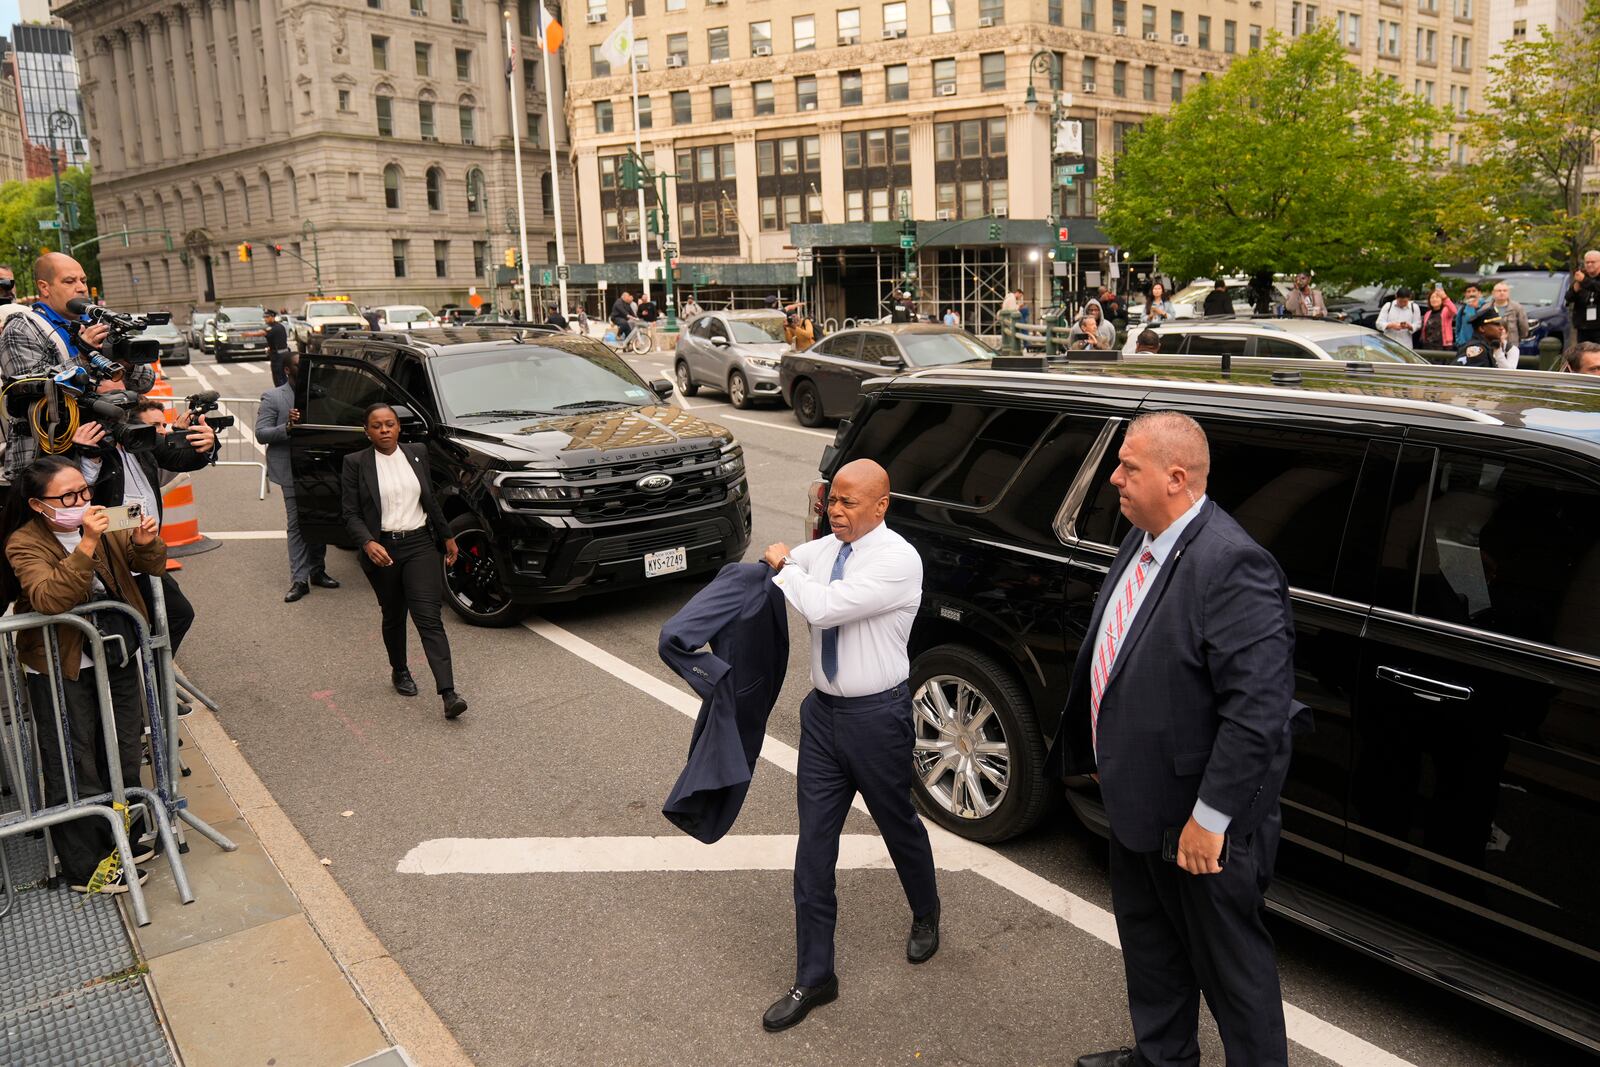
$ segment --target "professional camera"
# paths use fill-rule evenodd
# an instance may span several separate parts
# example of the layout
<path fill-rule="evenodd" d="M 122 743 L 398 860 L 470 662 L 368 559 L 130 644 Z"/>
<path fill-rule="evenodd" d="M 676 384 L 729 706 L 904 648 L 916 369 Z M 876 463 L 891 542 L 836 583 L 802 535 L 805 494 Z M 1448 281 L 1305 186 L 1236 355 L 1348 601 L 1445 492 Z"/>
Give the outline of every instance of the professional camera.
<path fill-rule="evenodd" d="M 99 352 L 79 344 L 80 350 L 101 378 L 116 377 L 117 363 L 135 365 L 156 363 L 160 355 L 160 343 L 157 339 L 138 336 L 150 325 L 164 325 L 170 322 L 170 313 L 153 312 L 142 315 L 118 313 L 79 297 L 68 302 L 66 309 L 75 316 L 87 316 L 93 324 L 104 324 L 110 331 Z"/>
<path fill-rule="evenodd" d="M 186 399 L 191 419 L 205 416 L 206 425 L 219 432 L 235 425 L 235 417 L 231 415 L 214 415 L 209 413 L 218 411 L 220 395 L 217 391 L 208 391 L 190 395 Z"/>

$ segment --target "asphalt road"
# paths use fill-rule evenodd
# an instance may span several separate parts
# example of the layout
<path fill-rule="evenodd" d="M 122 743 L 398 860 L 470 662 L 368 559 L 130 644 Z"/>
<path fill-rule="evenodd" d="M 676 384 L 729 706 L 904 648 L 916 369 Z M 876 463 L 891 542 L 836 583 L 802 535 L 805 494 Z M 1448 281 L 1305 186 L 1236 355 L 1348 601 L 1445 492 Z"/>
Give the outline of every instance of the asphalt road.
<path fill-rule="evenodd" d="M 902 955 L 909 915 L 892 870 L 860 867 L 839 872 L 838 1000 L 786 1034 L 764 1034 L 758 1017 L 793 978 L 793 917 L 788 870 L 756 858 L 727 870 L 694 870 L 699 852 L 658 814 L 690 741 L 689 693 L 655 656 L 658 628 L 696 589 L 683 581 L 540 612 L 511 630 L 475 630 L 446 612 L 459 688 L 473 706 L 457 723 L 443 720 L 414 634 L 411 659 L 425 695 L 405 700 L 390 689 L 374 600 L 351 553 L 330 549 L 329 571 L 345 584 L 288 606 L 285 542 L 258 536 L 186 559 L 180 578 L 200 617 L 181 654 L 182 669 L 221 706 L 224 726 L 385 945 L 479 1064 L 1070 1064 L 1079 1053 L 1120 1046 L 1129 1036 L 1119 953 L 1097 934 L 1110 907 L 1105 848 L 1064 813 L 968 869 L 940 871 L 944 946 L 932 962 L 913 968 Z M 1294 1045 L 1294 1063 L 1553 1064 L 1581 1058 L 1571 1049 L 1284 922 L 1272 920 L 1292 1027 L 1323 1052 Z M 687 406 L 732 428 L 744 443 L 755 509 L 754 560 L 766 543 L 800 537 L 804 491 L 828 434 L 802 430 L 787 410 L 737 412 L 705 392 Z M 411 873 L 398 870 L 424 841 L 546 838 L 542 873 Z M 257 500 L 254 468 L 217 469 L 201 475 L 195 495 L 204 532 L 282 530 L 282 497 Z M 763 760 L 735 832 L 753 837 L 752 855 L 774 853 L 759 838 L 795 833 L 792 775 Z M 769 724 L 774 759 L 799 741 L 798 704 L 807 688 L 808 635 L 792 615 L 792 655 L 785 692 Z M 225 396 L 254 397 L 270 384 L 262 363 L 215 368 L 202 357 L 191 372 L 174 369 L 175 388 L 218 387 Z M 640 862 L 634 842 L 608 840 L 585 852 L 574 839 L 662 837 L 677 860 L 621 874 L 612 868 Z M 417 855 L 509 857 L 507 845 L 432 846 Z M 663 357 L 634 361 L 646 378 L 671 376 Z M 1206 1062 L 1222 1062 L 1208 1015 L 1203 1040 Z M 856 811 L 845 833 L 875 835 L 870 819 Z"/>

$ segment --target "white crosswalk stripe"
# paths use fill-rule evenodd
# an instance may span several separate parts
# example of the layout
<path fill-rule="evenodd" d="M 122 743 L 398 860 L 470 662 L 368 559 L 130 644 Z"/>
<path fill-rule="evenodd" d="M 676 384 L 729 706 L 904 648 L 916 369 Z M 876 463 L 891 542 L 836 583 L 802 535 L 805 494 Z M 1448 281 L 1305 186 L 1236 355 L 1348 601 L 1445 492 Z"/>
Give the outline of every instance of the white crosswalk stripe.
<path fill-rule="evenodd" d="M 229 368 L 221 364 L 214 364 L 209 368 L 210 372 L 222 377 L 230 376 L 232 372 Z"/>
<path fill-rule="evenodd" d="M 253 363 L 246 363 L 239 365 L 238 369 L 254 374 L 261 374 L 266 373 L 266 369 L 259 364 Z"/>

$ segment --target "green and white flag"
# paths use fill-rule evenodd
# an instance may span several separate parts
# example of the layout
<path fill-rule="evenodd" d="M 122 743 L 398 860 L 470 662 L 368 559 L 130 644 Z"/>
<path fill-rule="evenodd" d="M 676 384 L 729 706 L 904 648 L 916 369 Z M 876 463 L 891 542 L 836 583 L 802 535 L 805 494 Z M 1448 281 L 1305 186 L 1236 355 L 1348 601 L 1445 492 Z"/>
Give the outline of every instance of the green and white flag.
<path fill-rule="evenodd" d="M 633 15 L 630 13 L 607 38 L 602 46 L 602 52 L 614 66 L 626 68 L 631 61 L 634 45 Z"/>

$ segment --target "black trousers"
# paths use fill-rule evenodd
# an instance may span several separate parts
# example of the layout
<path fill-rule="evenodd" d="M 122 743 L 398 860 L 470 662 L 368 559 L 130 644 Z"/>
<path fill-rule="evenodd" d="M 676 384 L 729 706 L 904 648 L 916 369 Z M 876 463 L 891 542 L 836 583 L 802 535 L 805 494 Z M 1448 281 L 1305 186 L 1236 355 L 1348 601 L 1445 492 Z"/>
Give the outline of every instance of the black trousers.
<path fill-rule="evenodd" d="M 183 639 L 195 620 L 195 611 L 170 572 L 164 572 L 161 577 L 167 621 L 173 655 L 176 655 Z M 153 611 L 153 599 L 149 575 L 137 574 L 135 579 L 146 602 L 147 610 Z"/>
<path fill-rule="evenodd" d="M 110 778 L 102 733 L 94 670 L 84 667 L 76 680 L 63 677 L 62 697 L 67 712 L 63 730 L 70 745 L 71 768 L 79 798 L 110 791 Z M 145 716 L 135 667 L 107 668 L 115 723 L 118 760 L 124 787 L 139 786 Z M 53 844 L 69 885 L 83 885 L 115 846 L 109 827 L 102 817 L 85 817 L 57 825 L 51 831 Z M 27 674 L 29 697 L 41 755 L 41 768 L 45 783 L 45 805 L 53 806 L 67 801 L 67 766 L 63 763 L 49 681 L 43 674 Z M 130 836 L 138 837 L 137 822 Z"/>
<path fill-rule="evenodd" d="M 939 906 L 935 872 L 928 835 L 911 802 L 913 733 L 909 688 L 903 683 L 880 694 L 844 699 L 813 690 L 801 704 L 802 731 L 797 768 L 799 831 L 794 878 L 797 939 L 796 985 L 811 987 L 821 984 L 834 974 L 834 934 L 837 915 L 836 870 L 841 832 L 855 794 L 860 792 L 893 860 L 913 916 L 926 916 Z"/>
<path fill-rule="evenodd" d="M 1193 1067 L 1201 1061 L 1197 1034 L 1199 1001 L 1202 993 L 1218 1024 L 1227 1064 L 1242 1067 L 1280 1067 L 1287 1064 L 1286 1033 L 1274 946 L 1262 919 L 1262 900 L 1276 852 L 1278 822 L 1275 814 L 1268 824 L 1243 839 L 1231 841 L 1230 858 L 1218 875 L 1191 875 L 1158 853 L 1132 852 L 1111 835 L 1110 869 L 1114 911 L 1124 954 L 1130 1011 L 1138 1052 L 1151 1067 Z"/>
<path fill-rule="evenodd" d="M 425 529 L 401 540 L 379 540 L 394 562 L 388 567 L 378 567 L 362 554 L 362 568 L 377 597 L 382 613 L 382 634 L 391 669 L 407 668 L 405 623 L 408 612 L 418 633 L 439 693 L 454 688 L 451 652 L 441 618 L 442 588 L 442 563 L 439 551 Z"/>
<path fill-rule="evenodd" d="M 289 349 L 276 349 L 270 352 L 270 371 L 274 387 L 281 386 L 287 380 L 285 365 L 290 354 Z"/>

